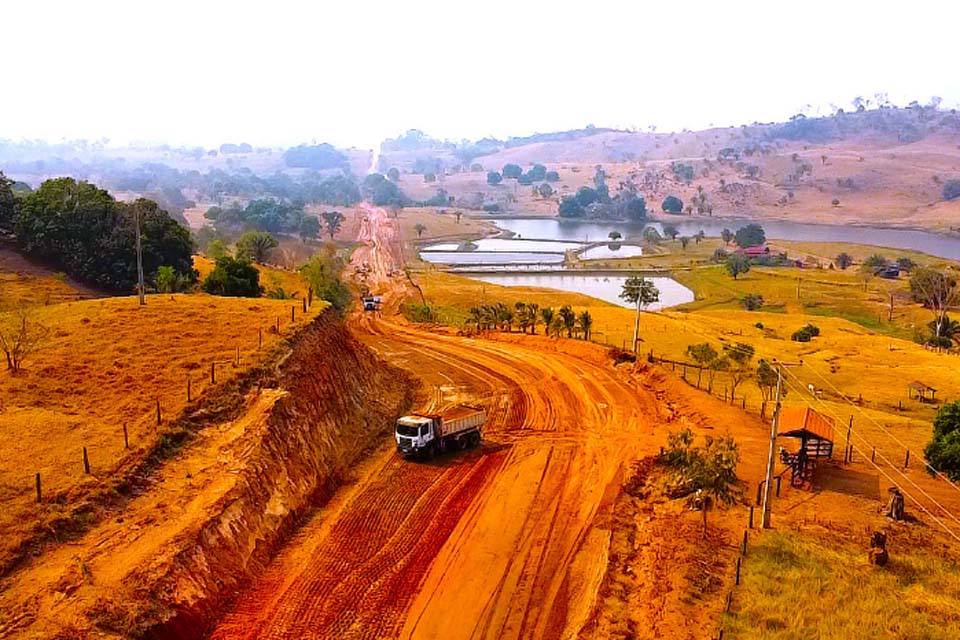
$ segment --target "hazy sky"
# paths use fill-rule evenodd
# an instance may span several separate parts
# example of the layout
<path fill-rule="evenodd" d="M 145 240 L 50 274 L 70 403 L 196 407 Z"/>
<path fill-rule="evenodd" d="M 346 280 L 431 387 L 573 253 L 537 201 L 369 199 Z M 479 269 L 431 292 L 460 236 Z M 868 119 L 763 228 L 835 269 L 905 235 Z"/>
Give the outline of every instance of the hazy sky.
<path fill-rule="evenodd" d="M 751 2 L 710 1 L 604 2 L 397 1 L 378 3 L 347 0 L 303 2 L 122 1 L 56 1 L 4 2 L 0 56 L 6 73 L 0 94 L 0 137 L 57 139 L 78 137 L 157 141 L 212 146 L 228 141 L 267 145 L 315 140 L 368 148 L 411 127 L 449 138 L 519 135 L 578 127 L 588 124 L 667 130 L 785 119 L 805 105 L 848 105 L 853 96 L 886 92 L 896 104 L 942 96 L 946 107 L 960 103 L 956 30 L 960 20 L 960 2 L 833 1 Z"/>

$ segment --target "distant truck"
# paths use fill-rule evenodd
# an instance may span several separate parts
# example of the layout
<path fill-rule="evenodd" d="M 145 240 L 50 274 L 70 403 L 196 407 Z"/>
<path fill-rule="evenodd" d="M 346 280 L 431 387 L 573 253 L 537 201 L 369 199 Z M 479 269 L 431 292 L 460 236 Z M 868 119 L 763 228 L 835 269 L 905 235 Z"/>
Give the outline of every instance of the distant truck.
<path fill-rule="evenodd" d="M 396 425 L 395 436 L 398 453 L 411 457 L 418 456 L 430 457 L 447 450 L 464 449 L 478 446 L 482 440 L 482 429 L 486 421 L 486 412 L 481 408 L 462 405 L 439 414 L 435 413 L 416 413 L 399 418 Z"/>
<path fill-rule="evenodd" d="M 378 311 L 382 300 L 381 296 L 369 295 L 361 297 L 364 311 Z"/>

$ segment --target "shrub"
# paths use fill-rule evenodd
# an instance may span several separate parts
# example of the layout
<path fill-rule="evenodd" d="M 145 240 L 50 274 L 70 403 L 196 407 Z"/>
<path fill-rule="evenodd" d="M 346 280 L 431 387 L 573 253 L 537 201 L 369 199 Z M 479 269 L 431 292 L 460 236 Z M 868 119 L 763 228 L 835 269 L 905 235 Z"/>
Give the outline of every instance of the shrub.
<path fill-rule="evenodd" d="M 608 350 L 608 356 L 613 360 L 614 364 L 619 364 L 627 362 L 636 362 L 636 356 L 634 353 L 618 348 L 614 347 Z"/>
<path fill-rule="evenodd" d="M 737 245 L 742 248 L 745 248 L 764 245 L 766 239 L 764 230 L 759 224 L 751 223 L 739 228 L 734 235 Z"/>
<path fill-rule="evenodd" d="M 942 191 L 943 198 L 948 201 L 960 198 L 960 180 L 949 180 L 944 183 Z"/>
<path fill-rule="evenodd" d="M 555 171 L 546 171 L 544 178 L 549 182 L 556 182 L 560 180 L 559 172 Z"/>
<path fill-rule="evenodd" d="M 942 406 L 939 410 L 933 424 L 934 435 L 932 439 L 925 449 L 924 454 L 932 468 L 945 474 L 952 480 L 956 481 L 960 480 L 960 400 Z"/>
<path fill-rule="evenodd" d="M 437 313 L 427 304 L 409 303 L 401 306 L 401 314 L 409 321 L 415 323 L 435 324 L 439 322 Z"/>
<path fill-rule="evenodd" d="M 683 202 L 678 197 L 670 195 L 665 198 L 662 203 L 662 211 L 673 214 L 680 214 L 683 210 Z"/>
<path fill-rule="evenodd" d="M 244 297 L 258 297 L 262 295 L 262 289 L 259 283 L 259 272 L 249 261 L 236 259 L 225 256 L 217 260 L 214 269 L 202 283 L 202 289 L 207 293 L 221 296 Z"/>
<path fill-rule="evenodd" d="M 853 263 L 853 259 L 850 255 L 845 252 L 841 252 L 835 259 L 837 266 L 844 270 L 850 267 Z"/>
<path fill-rule="evenodd" d="M 503 166 L 502 174 L 503 178 L 510 179 L 516 179 L 520 177 L 523 172 L 521 167 L 516 164 L 509 163 Z"/>
<path fill-rule="evenodd" d="M 808 324 L 793 333 L 791 339 L 798 342 L 809 342 L 814 337 L 818 336 L 820 333 L 820 329 L 816 326 L 812 324 Z"/>
<path fill-rule="evenodd" d="M 762 295 L 753 293 L 746 296 L 741 299 L 741 304 L 747 311 L 755 311 L 763 307 L 764 303 L 764 299 Z"/>
<path fill-rule="evenodd" d="M 487 183 L 490 185 L 497 185 L 501 183 L 504 177 L 498 172 L 494 171 L 489 171 L 487 174 Z"/>
<path fill-rule="evenodd" d="M 832 198 L 831 204 L 834 206 L 839 206 L 840 202 L 840 200 L 836 198 L 834 198 L 833 200 Z"/>
<path fill-rule="evenodd" d="M 567 218 L 584 216 L 584 209 L 579 200 L 574 197 L 566 196 L 561 199 L 558 209 L 559 216 Z"/>

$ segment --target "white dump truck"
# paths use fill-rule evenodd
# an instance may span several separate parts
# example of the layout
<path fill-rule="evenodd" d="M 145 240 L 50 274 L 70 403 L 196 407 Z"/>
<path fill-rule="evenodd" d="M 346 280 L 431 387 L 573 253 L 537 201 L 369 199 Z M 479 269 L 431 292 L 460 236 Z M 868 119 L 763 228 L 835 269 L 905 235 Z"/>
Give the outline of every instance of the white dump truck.
<path fill-rule="evenodd" d="M 479 446 L 482 439 L 482 428 L 486 421 L 486 413 L 483 408 L 462 405 L 440 413 L 416 413 L 399 418 L 396 425 L 395 436 L 398 452 L 406 456 L 432 456 L 445 450 L 462 449 Z"/>

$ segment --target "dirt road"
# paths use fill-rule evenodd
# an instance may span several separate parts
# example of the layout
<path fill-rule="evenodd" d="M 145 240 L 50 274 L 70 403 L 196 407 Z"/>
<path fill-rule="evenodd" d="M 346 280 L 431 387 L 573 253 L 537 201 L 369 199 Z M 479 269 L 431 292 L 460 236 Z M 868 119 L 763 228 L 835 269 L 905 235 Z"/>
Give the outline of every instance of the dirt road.
<path fill-rule="evenodd" d="M 618 489 L 623 463 L 652 445 L 656 399 L 625 384 L 605 365 L 529 345 L 509 344 L 426 332 L 389 319 L 408 287 L 400 268 L 397 224 L 382 210 L 369 207 L 360 229 L 364 245 L 354 253 L 353 264 L 387 303 L 381 318 L 362 314 L 351 321 L 362 339 L 389 360 L 408 369 L 423 381 L 431 407 L 469 400 L 489 406 L 490 418 L 482 450 L 442 457 L 430 464 L 401 460 L 390 450 L 374 458 L 362 472 L 357 482 L 301 531 L 252 591 L 241 595 L 212 637 L 217 638 L 573 638 L 589 614 L 606 565 L 609 535 L 602 518 Z"/>

